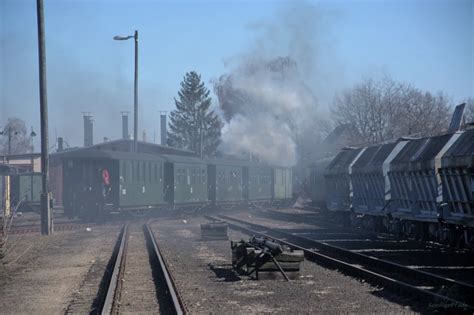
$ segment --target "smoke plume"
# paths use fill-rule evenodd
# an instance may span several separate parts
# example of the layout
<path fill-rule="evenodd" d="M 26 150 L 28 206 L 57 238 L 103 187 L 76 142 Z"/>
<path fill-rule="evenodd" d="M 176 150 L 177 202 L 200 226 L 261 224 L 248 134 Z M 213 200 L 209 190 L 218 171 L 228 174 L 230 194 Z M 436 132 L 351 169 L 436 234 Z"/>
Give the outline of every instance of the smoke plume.
<path fill-rule="evenodd" d="M 250 155 L 270 164 L 286 166 L 294 166 L 300 157 L 302 140 L 307 138 L 306 133 L 317 128 L 318 114 L 316 92 L 313 88 L 317 83 L 319 65 L 313 60 L 317 55 L 318 40 L 316 22 L 321 14 L 313 7 L 300 4 L 298 6 L 289 8 L 272 23 L 259 23 L 255 30 L 262 32 L 249 52 L 233 59 L 227 65 L 229 71 L 213 83 L 225 119 L 227 123 L 223 130 L 221 150 L 227 153 L 237 155 Z"/>

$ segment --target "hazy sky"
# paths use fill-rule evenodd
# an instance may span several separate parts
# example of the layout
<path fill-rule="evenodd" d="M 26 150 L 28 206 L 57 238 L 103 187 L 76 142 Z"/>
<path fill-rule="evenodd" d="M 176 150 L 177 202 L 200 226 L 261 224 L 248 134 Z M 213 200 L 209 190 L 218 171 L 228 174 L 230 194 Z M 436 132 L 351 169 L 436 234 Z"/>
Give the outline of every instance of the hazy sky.
<path fill-rule="evenodd" d="M 316 93 L 322 110 L 328 109 L 335 92 L 353 85 L 364 78 L 387 75 L 430 92 L 445 91 L 455 104 L 474 95 L 474 1 L 336 1 L 302 2 L 266 1 L 79 1 L 60 1 L 44 0 L 45 6 L 48 93 L 51 145 L 56 136 L 64 136 L 71 146 L 82 145 L 82 111 L 92 111 L 95 122 L 95 143 L 105 137 L 120 138 L 120 111 L 133 109 L 133 41 L 120 42 L 112 40 L 113 35 L 131 35 L 136 28 L 139 32 L 139 78 L 140 130 L 146 129 L 148 140 L 159 139 L 158 110 L 173 110 L 179 84 L 186 71 L 195 70 L 201 74 L 208 87 L 212 90 L 212 80 L 229 71 L 241 56 L 264 50 L 271 55 L 292 55 L 297 45 L 312 65 L 308 82 Z M 8 117 L 18 117 L 27 121 L 27 125 L 39 131 L 39 117 L 36 0 L 0 0 L 0 126 L 4 125 Z M 288 19 L 288 11 L 296 12 Z M 296 45 L 293 35 L 299 36 Z M 213 96 L 214 106 L 218 100 Z"/>

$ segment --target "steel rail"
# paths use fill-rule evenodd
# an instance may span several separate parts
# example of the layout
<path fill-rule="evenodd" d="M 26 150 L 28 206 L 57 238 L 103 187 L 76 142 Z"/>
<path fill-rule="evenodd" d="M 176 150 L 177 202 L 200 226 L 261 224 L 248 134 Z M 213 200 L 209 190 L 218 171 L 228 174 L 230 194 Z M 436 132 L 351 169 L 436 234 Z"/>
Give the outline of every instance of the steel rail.
<path fill-rule="evenodd" d="M 218 218 L 211 216 L 206 216 L 209 220 L 214 220 L 218 219 L 226 221 L 230 227 L 241 231 L 245 233 L 269 237 L 289 246 L 303 251 L 307 258 L 323 264 L 339 268 L 357 276 L 371 281 L 377 284 L 403 291 L 412 294 L 429 301 L 442 302 L 446 303 L 453 307 L 463 309 L 474 310 L 473 302 L 459 301 L 404 282 L 354 264 L 328 255 L 333 254 L 344 254 L 343 257 L 349 259 L 360 258 L 359 255 L 364 256 L 361 260 L 364 262 L 370 262 L 384 268 L 388 267 L 393 268 L 400 273 L 409 273 L 409 275 L 420 272 L 426 280 L 430 277 L 430 282 L 443 281 L 451 285 L 454 284 L 462 286 L 472 287 L 472 285 L 456 281 L 416 270 L 386 261 L 361 254 L 352 252 L 348 250 L 331 245 L 325 244 L 318 241 L 295 235 L 279 230 L 219 214 Z M 317 248 L 320 252 L 311 249 L 295 243 L 302 243 L 313 248 Z"/>
<path fill-rule="evenodd" d="M 128 237 L 128 224 L 124 224 L 120 238 L 120 244 L 115 260 L 112 275 L 109 283 L 107 287 L 107 291 L 103 306 L 102 305 L 101 315 L 110 314 L 115 311 L 116 312 L 117 299 L 117 295 L 120 281 L 119 276 L 123 269 L 125 261 L 126 251 L 126 244 Z"/>
<path fill-rule="evenodd" d="M 187 310 L 185 305 L 180 295 L 174 280 L 165 261 L 163 257 L 160 249 L 157 243 L 153 232 L 149 226 L 149 224 L 145 224 L 144 227 L 147 234 L 153 245 L 154 253 L 160 264 L 160 267 L 163 273 L 169 293 L 171 297 L 176 314 L 181 315 L 186 314 Z"/>
<path fill-rule="evenodd" d="M 403 273 L 410 277 L 429 282 L 432 284 L 438 284 L 448 286 L 456 286 L 467 292 L 474 292 L 474 285 L 472 284 L 442 276 L 428 272 L 407 267 L 403 265 L 390 261 L 361 253 L 354 252 L 350 250 L 323 242 L 305 237 L 290 234 L 293 239 L 296 239 L 313 242 L 315 246 L 312 246 L 322 251 L 332 252 L 337 254 L 370 266 L 391 270 L 392 272 Z M 279 234 L 288 236 L 289 233 L 277 229 L 273 229 Z M 290 215 L 282 214 L 282 218 L 289 219 Z M 240 222 L 247 224 L 250 223 L 240 220 Z M 278 215 L 276 210 L 271 213 Z M 235 220 L 239 219 L 229 218 Z"/>

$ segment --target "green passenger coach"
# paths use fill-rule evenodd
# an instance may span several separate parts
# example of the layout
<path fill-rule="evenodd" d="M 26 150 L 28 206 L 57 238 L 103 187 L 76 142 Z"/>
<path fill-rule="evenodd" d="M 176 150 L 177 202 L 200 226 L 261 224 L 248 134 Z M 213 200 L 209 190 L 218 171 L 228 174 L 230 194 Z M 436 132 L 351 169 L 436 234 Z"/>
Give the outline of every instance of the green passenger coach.
<path fill-rule="evenodd" d="M 285 168 L 275 167 L 273 170 L 273 188 L 274 192 L 273 199 L 276 200 L 284 200 L 292 198 L 292 172 L 290 168 Z"/>
<path fill-rule="evenodd" d="M 193 157 L 166 155 L 161 155 L 165 159 L 164 168 L 164 200 L 170 205 L 175 206 L 190 206 L 209 202 L 208 201 L 207 166 L 206 161 L 198 158 Z"/>
<path fill-rule="evenodd" d="M 64 191 L 63 195 L 66 214 L 70 216 L 80 216 L 84 217 L 121 210 L 134 209 L 154 208 L 164 205 L 163 192 L 163 159 L 157 156 L 149 154 L 107 151 L 89 149 L 67 152 L 62 155 L 63 163 L 63 175 Z"/>
<path fill-rule="evenodd" d="M 243 169 L 241 161 L 236 161 L 219 159 L 209 160 L 208 168 L 209 194 L 209 200 L 215 205 L 227 203 L 240 203 L 244 201 L 243 186 Z"/>
<path fill-rule="evenodd" d="M 95 217 L 114 212 L 149 209 L 200 209 L 206 207 L 217 207 L 225 205 L 237 206 L 278 203 L 292 198 L 292 169 L 270 166 L 259 162 L 222 159 L 203 159 L 196 157 L 177 155 L 138 153 L 92 149 L 78 149 L 62 153 L 63 167 L 63 202 L 66 214 L 70 216 Z"/>

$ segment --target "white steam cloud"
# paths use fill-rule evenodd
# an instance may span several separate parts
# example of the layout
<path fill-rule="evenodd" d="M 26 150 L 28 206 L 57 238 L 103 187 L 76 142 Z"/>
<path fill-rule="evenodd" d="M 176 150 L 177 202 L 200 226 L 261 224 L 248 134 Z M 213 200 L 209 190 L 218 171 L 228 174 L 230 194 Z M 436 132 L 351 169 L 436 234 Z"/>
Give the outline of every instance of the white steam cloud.
<path fill-rule="evenodd" d="M 300 157 L 303 143 L 307 144 L 309 139 L 316 143 L 318 139 L 314 139 L 314 130 L 317 129 L 318 114 L 316 96 L 320 92 L 312 89 L 321 79 L 320 67 L 314 60 L 319 44 L 316 23 L 320 16 L 319 12 L 313 7 L 303 4 L 287 9 L 276 23 L 259 24 L 259 29 L 264 31 L 254 47 L 249 53 L 232 60 L 233 69 L 221 77 L 214 84 L 225 119 L 227 123 L 222 132 L 222 143 L 220 149 L 227 153 L 235 155 L 250 155 L 270 164 L 286 166 L 294 166 Z"/>

